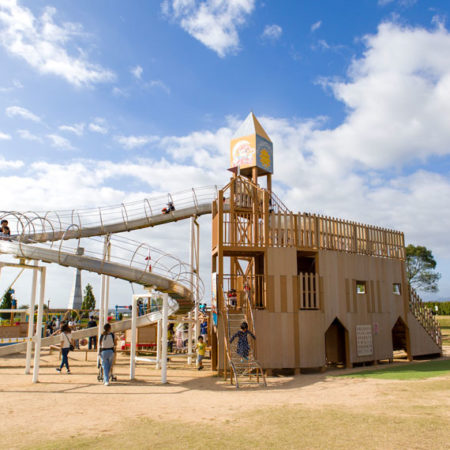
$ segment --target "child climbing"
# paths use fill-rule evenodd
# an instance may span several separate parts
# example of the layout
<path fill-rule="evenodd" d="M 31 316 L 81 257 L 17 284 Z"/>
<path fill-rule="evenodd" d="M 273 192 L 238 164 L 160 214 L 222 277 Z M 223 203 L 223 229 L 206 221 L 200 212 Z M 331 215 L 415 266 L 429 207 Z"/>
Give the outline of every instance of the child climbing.
<path fill-rule="evenodd" d="M 202 362 L 204 358 L 206 350 L 206 343 L 204 343 L 202 335 L 198 337 L 197 348 L 197 356 L 198 370 L 202 370 L 204 367 Z"/>
<path fill-rule="evenodd" d="M 238 338 L 237 349 L 237 353 L 241 356 L 241 360 L 245 359 L 248 360 L 250 348 L 247 337 L 249 335 L 255 340 L 256 338 L 253 333 L 248 330 L 248 326 L 247 322 L 243 322 L 240 327 L 241 329 L 232 336 L 230 340 L 230 345 L 236 337 Z"/>

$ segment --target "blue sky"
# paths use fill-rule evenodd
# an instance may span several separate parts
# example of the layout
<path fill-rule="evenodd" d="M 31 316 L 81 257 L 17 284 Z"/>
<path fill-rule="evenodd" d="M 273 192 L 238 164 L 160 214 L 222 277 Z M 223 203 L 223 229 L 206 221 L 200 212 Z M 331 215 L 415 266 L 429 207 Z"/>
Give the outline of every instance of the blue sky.
<path fill-rule="evenodd" d="M 437 257 L 442 278 L 438 297 L 450 297 L 450 212 L 447 204 L 450 193 L 450 133 L 447 121 L 450 111 L 450 37 L 447 26 L 449 3 L 443 0 L 273 1 L 244 0 L 86 1 L 0 0 L 0 175 L 3 187 L 2 210 L 37 210 L 100 206 L 198 186 L 225 183 L 227 179 L 229 137 L 252 109 L 274 141 L 275 189 L 292 210 L 318 212 L 405 231 L 407 243 L 428 245 Z M 180 237 L 187 229 L 181 223 L 164 231 L 153 230 L 138 235 L 187 259 L 187 250 L 183 239 L 167 241 L 167 234 Z M 48 296 L 64 307 L 70 286 L 71 272 L 53 268 L 49 273 Z M 202 273 L 209 279 L 209 221 L 202 218 Z M 98 294 L 98 279 L 87 274 Z M 1 288 L 13 274 L 1 278 Z"/>

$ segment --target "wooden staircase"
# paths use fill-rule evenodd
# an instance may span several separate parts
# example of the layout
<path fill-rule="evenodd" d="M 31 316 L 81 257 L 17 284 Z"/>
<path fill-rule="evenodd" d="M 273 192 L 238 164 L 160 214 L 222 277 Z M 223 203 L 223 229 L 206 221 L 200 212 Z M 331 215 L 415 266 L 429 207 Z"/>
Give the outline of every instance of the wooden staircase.
<path fill-rule="evenodd" d="M 442 353 L 442 336 L 439 324 L 432 312 L 429 308 L 425 306 L 423 302 L 414 289 L 410 286 L 410 290 L 409 307 L 410 311 L 421 325 L 436 345 L 440 348 Z"/>
<path fill-rule="evenodd" d="M 240 388 L 244 385 L 257 385 L 261 384 L 267 387 L 265 376 L 262 367 L 255 357 L 255 343 L 250 335 L 248 340 L 250 349 L 249 355 L 247 360 L 241 357 L 237 352 L 237 348 L 238 338 L 231 343 L 230 342 L 233 335 L 240 330 L 242 322 L 247 322 L 250 331 L 256 336 L 254 328 L 253 317 L 248 291 L 245 296 L 246 298 L 246 307 L 238 310 L 229 307 L 225 304 L 222 316 L 224 319 L 225 343 L 227 358 L 230 369 L 230 382 L 235 384 L 236 388 Z M 227 371 L 225 367 L 224 374 L 227 380 Z"/>

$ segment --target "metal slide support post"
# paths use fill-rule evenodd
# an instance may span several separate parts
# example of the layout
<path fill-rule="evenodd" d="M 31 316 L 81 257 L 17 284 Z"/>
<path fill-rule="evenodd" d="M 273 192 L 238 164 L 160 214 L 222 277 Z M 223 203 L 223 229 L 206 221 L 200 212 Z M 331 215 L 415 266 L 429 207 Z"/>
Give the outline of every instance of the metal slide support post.
<path fill-rule="evenodd" d="M 198 288 L 197 290 L 198 282 L 199 271 L 198 264 L 199 260 L 198 255 L 198 224 L 196 220 L 195 216 L 192 216 L 190 222 L 190 270 L 191 268 L 190 277 L 190 285 L 192 290 L 192 294 L 194 298 L 194 302 L 195 308 L 194 310 L 195 334 L 194 338 L 197 343 L 198 333 L 199 306 L 198 301 Z"/>
<path fill-rule="evenodd" d="M 46 268 L 42 266 L 40 276 L 40 296 L 39 300 L 38 313 L 36 325 L 34 358 L 33 377 L 32 382 L 37 384 L 38 380 L 40 360 L 41 340 L 42 326 L 43 310 L 45 291 Z"/>
<path fill-rule="evenodd" d="M 137 322 L 137 296 L 133 295 L 132 300 L 132 316 L 131 335 L 130 358 L 130 380 L 133 380 L 135 377 L 136 354 L 137 334 L 137 330 L 136 326 Z"/>
<path fill-rule="evenodd" d="M 167 383 L 167 345 L 168 323 L 168 294 L 163 292 L 163 312 L 161 336 L 162 351 L 161 359 L 162 357 L 161 366 L 161 381 L 163 384 Z"/>
<path fill-rule="evenodd" d="M 188 357 L 187 361 L 188 365 L 191 365 L 192 363 L 192 355 L 191 357 L 192 351 L 192 324 L 191 320 L 192 318 L 192 314 L 190 311 L 188 314 L 188 320 L 189 318 L 188 325 Z"/>
<path fill-rule="evenodd" d="M 162 335 L 161 331 L 162 325 L 161 320 L 160 318 L 157 322 L 157 354 L 156 358 L 157 360 L 156 365 L 156 369 L 158 369 L 158 371 L 161 367 L 161 345 Z"/>
<path fill-rule="evenodd" d="M 192 286 L 195 297 L 195 309 L 194 313 L 195 329 L 195 342 L 197 342 L 198 337 L 200 333 L 199 318 L 199 244 L 200 234 L 199 225 L 195 217 L 192 224 L 193 246 L 193 252 L 194 258 L 190 261 L 193 265 L 195 274 L 194 283 Z"/>
<path fill-rule="evenodd" d="M 110 281 L 110 277 L 103 275 L 104 278 L 105 276 L 105 284 L 104 305 L 104 309 L 103 318 L 105 324 L 107 321 L 109 309 L 109 293 Z M 107 262 L 111 261 L 110 260 L 111 254 L 111 238 L 110 234 L 105 235 L 104 250 L 104 257 Z"/>
<path fill-rule="evenodd" d="M 101 298 L 99 310 L 98 335 L 97 333 L 97 337 L 98 341 L 97 343 L 98 355 L 100 354 L 100 343 L 101 335 L 103 331 L 104 321 L 104 314 L 105 292 L 105 277 L 103 274 L 101 277 Z"/>
<path fill-rule="evenodd" d="M 32 338 L 34 331 L 34 312 L 36 300 L 36 294 L 38 270 L 38 263 L 39 262 L 35 261 L 34 266 L 36 267 L 33 271 L 32 286 L 30 304 L 29 314 L 28 333 L 27 345 L 26 354 L 26 363 L 25 374 L 30 374 L 31 368 L 31 357 L 33 342 Z"/>

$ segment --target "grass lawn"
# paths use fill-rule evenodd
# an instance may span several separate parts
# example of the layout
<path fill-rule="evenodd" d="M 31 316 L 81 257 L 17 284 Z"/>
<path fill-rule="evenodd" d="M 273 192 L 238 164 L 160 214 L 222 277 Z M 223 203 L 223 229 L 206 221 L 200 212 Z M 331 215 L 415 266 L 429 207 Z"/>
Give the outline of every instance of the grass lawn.
<path fill-rule="evenodd" d="M 450 360 L 439 360 L 435 361 L 429 361 L 421 363 L 405 363 L 399 366 L 383 368 L 358 372 L 344 375 L 336 375 L 343 377 L 374 378 L 400 380 L 414 380 L 427 378 L 450 374 Z"/>
<path fill-rule="evenodd" d="M 443 345 L 450 345 L 450 316 L 446 316 L 440 315 L 442 316 L 436 316 L 437 319 L 440 325 L 442 334 L 443 341 Z"/>
<path fill-rule="evenodd" d="M 220 417 L 214 418 L 207 422 L 192 424 L 175 421 L 163 422 L 146 419 L 129 423 L 113 433 L 87 437 L 70 436 L 70 431 L 67 438 L 58 441 L 36 444 L 31 448 L 46 449 L 142 449 L 146 448 L 159 449 L 208 449 L 212 448 L 225 449 L 249 449 L 346 448 L 383 449 L 390 448 L 446 448 L 450 421 L 436 409 L 429 414 L 417 414 L 416 410 L 402 412 L 394 416 L 390 412 L 348 411 L 334 407 L 309 408 L 297 405 L 296 406 L 270 407 L 245 415 L 238 415 L 233 419 L 223 421 Z"/>

